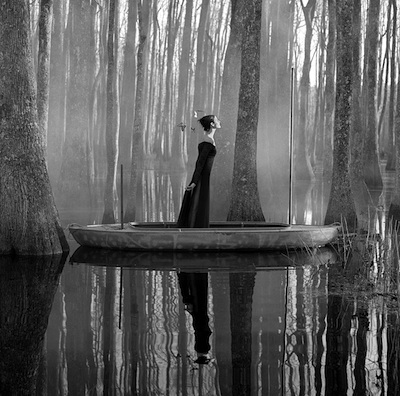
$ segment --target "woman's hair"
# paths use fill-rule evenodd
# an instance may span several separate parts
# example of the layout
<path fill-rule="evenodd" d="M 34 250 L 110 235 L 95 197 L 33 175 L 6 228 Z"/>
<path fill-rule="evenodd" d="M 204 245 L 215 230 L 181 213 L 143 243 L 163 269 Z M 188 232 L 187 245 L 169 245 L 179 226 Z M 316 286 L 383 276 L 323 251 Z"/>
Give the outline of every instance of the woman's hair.
<path fill-rule="evenodd" d="M 205 132 L 210 132 L 212 128 L 211 124 L 214 123 L 214 115 L 207 115 L 198 120 L 198 121 L 202 126 L 204 128 Z"/>

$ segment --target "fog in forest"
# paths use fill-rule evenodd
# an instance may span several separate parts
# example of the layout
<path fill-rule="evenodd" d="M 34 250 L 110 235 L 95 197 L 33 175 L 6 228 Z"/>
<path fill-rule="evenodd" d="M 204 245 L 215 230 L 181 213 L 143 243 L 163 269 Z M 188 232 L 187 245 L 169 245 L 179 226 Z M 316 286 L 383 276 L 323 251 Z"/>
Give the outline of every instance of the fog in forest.
<path fill-rule="evenodd" d="M 50 97 L 48 114 L 47 163 L 56 202 L 62 218 L 65 211 L 97 212 L 97 218 L 89 221 L 101 221 L 107 173 L 112 174 L 113 204 L 116 221 L 120 216 L 121 192 L 120 175 L 123 164 L 125 206 L 131 198 L 129 193 L 132 170 L 132 152 L 138 157 L 134 159 L 137 175 L 136 198 L 136 220 L 175 220 L 185 186 L 193 171 L 201 129 L 197 121 L 204 114 L 217 114 L 223 123 L 216 136 L 217 154 L 212 175 L 211 220 L 226 220 L 229 196 L 221 198 L 218 186 L 223 185 L 228 192 L 231 184 L 236 129 L 238 91 L 240 79 L 240 29 L 237 15 L 232 16 L 230 2 L 174 1 L 150 1 L 143 4 L 141 21 L 133 3 L 120 0 L 118 4 L 113 35 L 108 35 L 109 13 L 95 2 L 88 2 L 79 13 L 73 3 L 55 4 L 51 42 Z M 326 2 L 312 2 L 303 10 L 299 2 L 271 2 L 263 3 L 257 155 L 258 187 L 265 219 L 273 221 L 288 221 L 289 194 L 294 191 L 294 222 L 322 222 L 329 193 L 329 177 L 332 165 L 330 156 L 320 154 L 331 151 L 333 128 L 324 117 L 327 100 L 324 91 L 326 65 L 315 54 L 327 58 L 323 52 L 328 43 L 328 11 Z M 309 213 L 312 196 L 321 198 L 316 219 Z M 303 19 L 308 7 L 312 7 L 312 35 Z M 32 7 L 32 19 L 37 19 L 38 8 Z M 311 57 L 304 54 L 304 47 L 311 48 Z M 37 37 L 35 29 L 33 37 L 34 49 Z M 108 64 L 112 53 L 114 64 Z M 294 164 L 290 170 L 290 157 Z M 110 53 L 110 36 L 113 46 Z M 304 84 L 306 73 L 309 81 Z"/>

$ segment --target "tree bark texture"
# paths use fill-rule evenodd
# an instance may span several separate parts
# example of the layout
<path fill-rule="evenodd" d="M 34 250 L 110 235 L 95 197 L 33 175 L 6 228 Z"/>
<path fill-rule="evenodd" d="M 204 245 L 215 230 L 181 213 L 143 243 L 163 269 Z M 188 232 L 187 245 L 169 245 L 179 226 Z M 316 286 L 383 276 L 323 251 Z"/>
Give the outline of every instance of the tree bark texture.
<path fill-rule="evenodd" d="M 377 132 L 376 88 L 377 82 L 377 53 L 379 34 L 379 24 L 380 0 L 369 0 L 367 31 L 366 34 L 366 48 L 365 52 L 366 64 L 366 69 L 364 73 L 365 80 L 364 84 L 365 88 L 364 92 L 366 105 L 364 108 L 366 112 L 365 116 L 366 128 L 366 133 L 364 149 L 364 178 L 367 186 L 376 190 L 381 190 L 382 186 L 382 180 L 378 163 Z"/>
<path fill-rule="evenodd" d="M 23 1 L 1 0 L 0 5 L 0 77 L 0 116 L 0 211 L 2 219 L 0 223 L 0 254 L 15 253 L 19 255 L 46 255 L 59 253 L 69 248 L 59 222 L 58 213 L 55 206 L 45 161 L 44 140 L 38 124 L 38 119 L 29 25 L 29 12 L 27 2 Z"/>
<path fill-rule="evenodd" d="M 257 146 L 257 133 L 259 113 L 260 56 L 261 20 L 262 0 L 247 1 L 243 9 L 243 40 L 242 44 L 241 69 L 237 127 L 231 201 L 228 216 L 228 221 L 264 221 L 264 216 L 262 212 L 259 196 L 257 180 L 257 166 L 256 162 Z"/>
<path fill-rule="evenodd" d="M 352 47 L 353 66 L 352 83 L 352 116 L 351 121 L 350 144 L 351 155 L 350 158 L 350 184 L 354 195 L 358 224 L 358 228 L 368 230 L 368 220 L 371 220 L 368 209 L 369 196 L 363 176 L 363 160 L 364 134 L 362 126 L 361 95 L 361 79 L 360 56 L 361 28 L 361 0 L 354 0 L 353 11 L 353 38 L 351 43 Z"/>
<path fill-rule="evenodd" d="M 38 67 L 37 80 L 37 103 L 39 123 L 40 128 L 44 136 L 45 143 L 47 143 L 48 108 L 49 104 L 49 86 L 50 64 L 51 32 L 53 13 L 53 0 L 40 0 L 39 33 Z"/>
<path fill-rule="evenodd" d="M 331 192 L 325 219 L 325 223 L 328 224 L 335 222 L 346 222 L 349 229 L 354 230 L 356 226 L 356 218 L 354 200 L 350 185 L 349 166 L 349 151 L 352 105 L 352 94 L 353 84 L 352 77 L 353 73 L 352 52 L 352 46 L 348 44 L 352 42 L 352 36 L 353 0 L 337 0 L 336 4 L 337 6 L 337 66 L 336 97 L 334 135 L 333 170 Z"/>
<path fill-rule="evenodd" d="M 328 30 L 328 42 L 326 50 L 326 67 L 325 100 L 324 127 L 326 138 L 324 158 L 324 174 L 330 177 L 332 172 L 332 165 L 333 161 L 332 154 L 333 130 L 334 120 L 335 98 L 335 68 L 336 64 L 335 60 L 336 52 L 336 0 L 328 0 L 328 17 L 329 21 Z"/>

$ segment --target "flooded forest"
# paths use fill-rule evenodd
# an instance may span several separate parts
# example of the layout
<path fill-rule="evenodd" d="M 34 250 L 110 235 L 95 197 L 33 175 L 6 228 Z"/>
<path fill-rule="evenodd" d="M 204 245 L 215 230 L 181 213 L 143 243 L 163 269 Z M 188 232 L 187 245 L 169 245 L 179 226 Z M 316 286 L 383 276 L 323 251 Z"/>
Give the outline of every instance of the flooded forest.
<path fill-rule="evenodd" d="M 0 0 L 0 271 L 0 395 L 242 395 L 398 395 L 400 391 L 400 260 L 397 222 L 400 217 L 400 34 L 398 0 Z M 279 252 L 150 252 L 114 251 L 80 248 L 68 232 L 68 224 L 105 224 L 123 222 L 175 222 L 195 163 L 203 130 L 198 120 L 205 115 L 217 115 L 222 127 L 215 133 L 216 156 L 210 180 L 210 221 L 225 222 L 239 204 L 245 206 L 247 216 L 234 215 L 236 221 L 255 221 L 261 214 L 266 222 L 311 225 L 342 224 L 340 239 L 325 247 Z M 259 212 L 252 203 L 242 197 L 259 200 Z M 187 287 L 192 289 L 193 304 L 188 303 Z M 199 355 L 200 342 L 208 351 Z"/>

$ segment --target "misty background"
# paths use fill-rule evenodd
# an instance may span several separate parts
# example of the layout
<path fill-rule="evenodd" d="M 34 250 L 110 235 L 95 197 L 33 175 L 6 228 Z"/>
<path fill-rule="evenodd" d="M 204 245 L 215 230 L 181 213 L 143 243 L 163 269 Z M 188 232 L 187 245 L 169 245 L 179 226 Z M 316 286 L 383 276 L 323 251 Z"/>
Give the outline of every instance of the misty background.
<path fill-rule="evenodd" d="M 240 78 L 240 1 L 182 0 L 115 1 L 111 25 L 108 1 L 72 0 L 68 1 L 54 0 L 53 8 L 50 66 L 50 85 L 47 138 L 47 163 L 53 190 L 62 221 L 70 210 L 90 214 L 89 222 L 100 222 L 104 206 L 110 204 L 104 194 L 106 184 L 112 186 L 112 206 L 116 221 L 120 216 L 121 195 L 120 176 L 122 164 L 125 195 L 133 173 L 137 176 L 135 220 L 172 221 L 177 217 L 187 177 L 191 176 L 197 154 L 197 142 L 202 132 L 196 119 L 206 114 L 217 114 L 223 123 L 216 136 L 217 155 L 212 175 L 211 220 L 226 220 L 233 163 L 233 149 L 236 130 L 237 100 Z M 329 195 L 332 160 L 334 93 L 335 22 L 333 2 L 326 0 L 263 0 L 260 100 L 257 155 L 258 187 L 266 221 L 287 221 L 290 189 L 294 191 L 293 213 L 295 223 L 322 223 Z M 395 21 L 397 9 L 391 0 L 380 1 L 379 32 L 376 105 L 378 124 L 376 131 L 381 168 L 393 171 L 393 121 L 394 101 L 390 99 L 396 71 L 389 62 L 396 53 L 395 40 L 398 34 Z M 39 0 L 31 2 L 34 59 L 37 59 Z M 367 3 L 362 3 L 360 50 L 363 55 L 369 17 Z M 368 110 L 363 106 L 362 117 L 367 118 Z M 364 89 L 362 95 L 367 98 L 368 90 Z M 292 157 L 293 169 L 288 166 Z"/>

